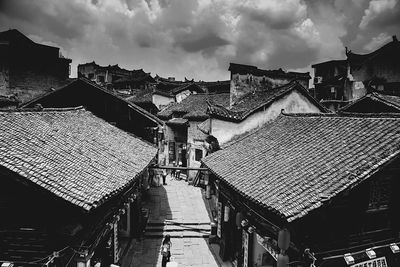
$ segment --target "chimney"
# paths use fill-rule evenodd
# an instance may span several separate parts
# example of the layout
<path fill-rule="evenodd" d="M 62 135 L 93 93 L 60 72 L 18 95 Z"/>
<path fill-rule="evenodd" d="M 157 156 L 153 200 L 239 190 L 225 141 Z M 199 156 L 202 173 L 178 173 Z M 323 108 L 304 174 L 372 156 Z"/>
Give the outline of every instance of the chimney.
<path fill-rule="evenodd" d="M 394 36 L 393 34 L 392 39 L 393 37 L 393 42 L 398 42 L 398 40 L 395 34 Z"/>

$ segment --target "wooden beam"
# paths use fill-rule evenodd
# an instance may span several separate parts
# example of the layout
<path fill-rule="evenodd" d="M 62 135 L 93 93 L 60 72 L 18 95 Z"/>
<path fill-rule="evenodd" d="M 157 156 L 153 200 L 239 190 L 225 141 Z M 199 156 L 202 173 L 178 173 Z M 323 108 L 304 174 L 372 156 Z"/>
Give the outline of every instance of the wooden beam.
<path fill-rule="evenodd" d="M 208 171 L 208 169 L 207 168 L 191 167 L 181 167 L 165 166 L 149 166 L 149 169 L 159 169 L 176 170 L 193 170 L 204 171 Z"/>

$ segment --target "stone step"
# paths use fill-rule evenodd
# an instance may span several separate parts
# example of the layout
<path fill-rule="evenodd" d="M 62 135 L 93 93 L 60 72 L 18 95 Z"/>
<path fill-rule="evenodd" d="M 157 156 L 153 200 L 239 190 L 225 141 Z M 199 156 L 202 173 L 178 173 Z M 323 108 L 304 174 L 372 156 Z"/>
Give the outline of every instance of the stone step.
<path fill-rule="evenodd" d="M 171 238 L 208 238 L 210 234 L 208 233 L 199 232 L 195 231 L 181 231 L 161 232 L 148 232 L 146 231 L 144 236 L 146 237 L 144 238 L 162 238 L 166 236 L 167 234 L 170 235 Z"/>
<path fill-rule="evenodd" d="M 149 220 L 147 224 L 147 225 L 152 226 L 156 226 L 173 225 L 179 225 L 183 226 L 184 225 L 188 226 L 201 225 L 210 225 L 210 222 L 178 222 L 171 220 L 166 220 L 162 222 L 158 221 L 155 221 Z"/>
<path fill-rule="evenodd" d="M 161 232 L 165 231 L 169 232 L 174 231 L 197 231 L 197 232 L 201 231 L 206 232 L 210 232 L 211 230 L 211 226 L 209 225 L 147 225 L 146 227 L 146 231 L 149 232 Z"/>

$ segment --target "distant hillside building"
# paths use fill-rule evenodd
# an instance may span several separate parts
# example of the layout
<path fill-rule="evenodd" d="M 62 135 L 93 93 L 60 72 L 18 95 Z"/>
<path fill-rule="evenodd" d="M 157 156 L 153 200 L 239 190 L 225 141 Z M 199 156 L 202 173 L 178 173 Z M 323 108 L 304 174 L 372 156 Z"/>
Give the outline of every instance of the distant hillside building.
<path fill-rule="evenodd" d="M 116 65 L 101 66 L 97 64 L 93 61 L 88 63 L 78 65 L 78 77 L 84 77 L 102 86 L 105 86 L 109 89 L 123 90 L 140 89 L 145 89 L 151 84 L 155 84 L 155 80 L 151 77 L 149 73 L 144 72 L 143 69 L 133 70 L 129 70 L 119 67 L 117 63 Z"/>
<path fill-rule="evenodd" d="M 25 102 L 49 91 L 53 88 L 57 88 L 67 83 L 70 72 L 70 64 L 72 60 L 62 56 L 60 52 L 60 48 L 39 44 L 34 42 L 16 29 L 11 29 L 6 31 L 0 32 L 0 95 L 9 95 L 13 94 L 17 96 L 20 101 Z"/>
<path fill-rule="evenodd" d="M 354 100 L 358 99 L 371 91 L 376 91 L 387 94 L 400 95 L 400 63 L 396 55 L 400 55 L 400 43 L 394 35 L 393 40 L 380 48 L 368 54 L 363 55 L 354 53 L 351 51 L 346 51 L 347 59 L 343 60 L 333 60 L 312 65 L 315 75 L 314 79 L 315 93 L 316 98 L 321 101 L 326 106 L 333 110 L 336 110 Z"/>
<path fill-rule="evenodd" d="M 304 88 L 308 88 L 308 84 L 311 77 L 308 72 L 304 73 L 294 72 L 286 72 L 282 69 L 274 70 L 263 70 L 253 66 L 240 64 L 230 63 L 229 70 L 231 73 L 231 83 L 230 87 L 231 97 L 230 104 L 231 106 L 244 95 L 250 92 L 263 91 L 275 88 L 281 86 L 290 82 L 296 79 Z"/>

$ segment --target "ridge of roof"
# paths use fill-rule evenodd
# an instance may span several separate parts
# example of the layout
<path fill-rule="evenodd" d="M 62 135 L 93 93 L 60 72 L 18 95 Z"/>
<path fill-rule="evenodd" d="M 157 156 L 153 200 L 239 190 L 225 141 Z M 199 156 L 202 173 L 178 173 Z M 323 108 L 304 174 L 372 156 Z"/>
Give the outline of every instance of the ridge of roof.
<path fill-rule="evenodd" d="M 324 118 L 322 117 L 331 118 L 348 118 L 373 119 L 377 119 L 388 118 L 395 119 L 400 118 L 400 113 L 364 113 L 350 112 L 330 113 L 285 113 L 283 110 L 281 113 L 282 116 L 291 117 L 317 117 Z"/>
<path fill-rule="evenodd" d="M 128 106 L 157 123 L 158 124 L 162 125 L 163 123 L 160 119 L 155 116 L 144 109 L 133 103 L 128 101 L 122 97 L 118 96 L 118 95 L 111 92 L 99 85 L 94 82 L 91 81 L 84 77 L 79 77 L 79 78 L 69 83 L 68 84 L 53 91 L 49 92 L 30 101 L 21 106 L 22 108 L 26 107 L 31 104 L 38 101 L 43 98 L 55 92 L 62 90 L 73 83 L 78 82 L 82 82 L 98 89 L 105 93 L 114 97 L 127 104 L 128 104 Z"/>
<path fill-rule="evenodd" d="M 389 95 L 381 94 L 377 92 L 371 92 L 356 100 L 348 104 L 341 108 L 338 112 L 340 113 L 347 112 L 346 110 L 356 104 L 368 98 L 375 101 L 381 102 L 400 111 L 400 96 Z"/>
<path fill-rule="evenodd" d="M 207 112 L 207 101 L 216 101 L 219 103 L 226 102 L 227 105 L 229 101 L 229 93 L 222 93 L 216 92 L 214 93 L 203 93 L 191 94 L 184 99 L 179 103 L 175 102 L 171 103 L 157 114 L 158 117 L 167 119 L 175 112 L 185 113 L 184 118 L 195 118 L 202 119 L 208 117 Z M 210 97 L 216 99 L 209 99 Z"/>

